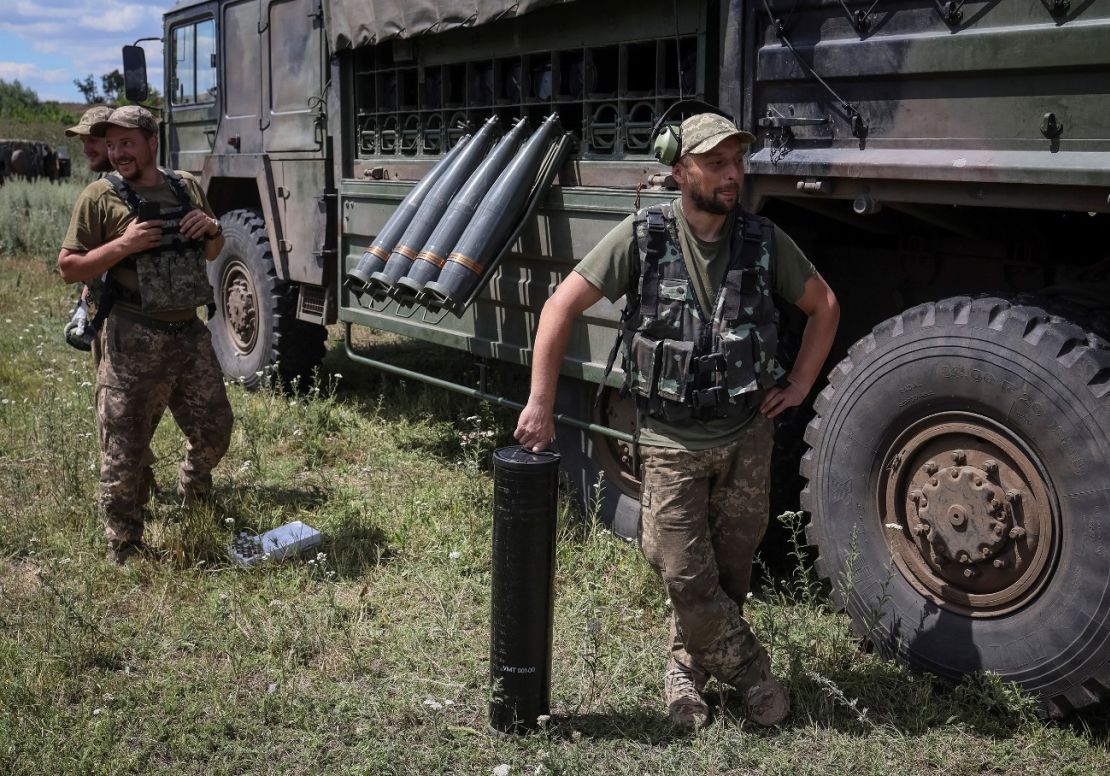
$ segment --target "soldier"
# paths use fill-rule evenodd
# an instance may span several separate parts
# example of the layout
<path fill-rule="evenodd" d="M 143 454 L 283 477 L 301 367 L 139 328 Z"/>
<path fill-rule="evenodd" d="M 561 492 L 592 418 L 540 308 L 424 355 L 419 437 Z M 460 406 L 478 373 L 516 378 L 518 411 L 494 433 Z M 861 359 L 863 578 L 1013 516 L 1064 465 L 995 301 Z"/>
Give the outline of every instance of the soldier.
<path fill-rule="evenodd" d="M 107 151 L 105 138 L 92 135 L 91 128 L 98 122 L 107 120 L 113 111 L 112 107 L 104 106 L 94 106 L 86 111 L 82 116 L 78 124 L 65 130 L 65 136 L 70 137 L 80 137 L 82 144 L 82 150 L 88 162 L 90 170 L 95 173 L 107 173 L 112 170 Z"/>
<path fill-rule="evenodd" d="M 109 106 L 99 105 L 88 109 L 82 116 L 78 124 L 65 130 L 66 137 L 77 137 L 81 140 L 83 153 L 87 160 L 90 171 L 97 174 L 98 179 L 113 170 L 109 157 L 105 137 L 92 134 L 92 127 L 99 122 L 108 120 L 114 109 Z M 143 454 L 141 466 L 141 481 L 138 499 L 139 508 L 145 507 L 155 486 L 155 476 L 153 470 L 155 459 L 153 452 L 148 445 Z M 73 337 L 67 336 L 67 341 L 84 349 L 92 349 L 94 370 L 98 370 L 100 359 L 99 339 L 92 337 L 93 332 L 89 332 L 83 336 Z M 79 305 L 87 305 L 89 298 L 89 287 L 82 283 L 80 287 Z M 158 408 L 157 413 L 152 420 L 152 428 L 157 428 L 162 416 L 162 408 Z M 87 319 L 82 328 L 88 328 Z"/>
<path fill-rule="evenodd" d="M 154 422 L 167 406 L 186 437 L 186 456 L 179 469 L 177 493 L 185 502 L 204 496 L 210 491 L 212 470 L 225 453 L 230 440 L 232 413 L 208 331 L 196 316 L 197 307 L 212 301 L 204 263 L 217 257 L 224 243 L 221 229 L 195 179 L 187 173 L 160 169 L 156 164 L 158 123 L 145 108 L 127 105 L 92 125 L 92 135 L 105 138 L 113 173 L 89 185 L 79 197 L 57 262 L 66 282 L 88 282 L 102 305 L 112 296 L 111 311 L 97 334 L 100 357 L 97 371 L 96 400 L 102 457 L 99 501 L 109 544 L 109 558 L 119 563 L 144 550 L 141 506 L 142 460 L 154 432 Z"/>
<path fill-rule="evenodd" d="M 719 115 L 705 113 L 682 121 L 672 175 L 682 195 L 671 203 L 645 209 L 616 226 L 576 267 L 544 305 L 535 339 L 530 395 L 514 436 L 526 449 L 541 450 L 554 439 L 553 410 L 558 373 L 574 319 L 603 296 L 613 301 L 627 296 L 621 336 L 626 384 L 639 405 L 637 434 L 641 460 L 641 550 L 663 581 L 673 607 L 669 661 L 664 678 L 664 699 L 673 724 L 696 730 L 709 719 L 702 692 L 709 675 L 744 692 L 749 719 L 761 725 L 778 724 L 790 710 L 787 689 L 771 675 L 769 657 L 741 613 L 750 583 L 752 557 L 767 527 L 769 463 L 775 416 L 803 401 L 814 384 L 830 348 L 840 314 L 835 295 L 791 239 L 769 221 L 744 212 L 739 205 L 746 147 L 756 139 Z M 772 293 L 794 304 L 808 316 L 799 354 L 788 375 L 776 359 L 778 317 Z"/>

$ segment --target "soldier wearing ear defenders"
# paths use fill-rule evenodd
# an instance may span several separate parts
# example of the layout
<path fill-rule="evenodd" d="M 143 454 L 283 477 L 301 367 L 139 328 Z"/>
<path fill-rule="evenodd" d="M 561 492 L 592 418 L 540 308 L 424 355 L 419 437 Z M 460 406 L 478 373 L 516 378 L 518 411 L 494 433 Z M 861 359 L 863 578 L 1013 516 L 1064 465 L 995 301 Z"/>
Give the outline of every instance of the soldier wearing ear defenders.
<path fill-rule="evenodd" d="M 526 449 L 542 450 L 554 436 L 553 411 L 558 373 L 574 318 L 600 299 L 627 297 L 621 333 L 609 366 L 621 351 L 627 391 L 636 398 L 640 410 L 637 433 L 641 462 L 641 549 L 662 579 L 673 606 L 669 661 L 664 678 L 664 697 L 672 723 L 689 728 L 701 727 L 709 717 L 702 691 L 709 676 L 744 692 L 749 719 L 765 726 L 779 723 L 790 710 L 787 689 L 771 674 L 769 657 L 743 616 L 753 556 L 767 526 L 769 465 L 775 416 L 803 401 L 814 384 L 830 348 L 840 314 L 835 295 L 791 239 L 768 220 L 746 213 L 739 204 L 746 146 L 755 138 L 715 112 L 688 117 L 677 131 L 667 126 L 656 141 L 657 157 L 670 165 L 681 196 L 669 204 L 647 208 L 622 222 L 581 261 L 544 306 L 536 334 L 530 398 L 517 423 L 516 438 Z M 778 319 L 773 294 L 799 307 L 808 317 L 799 353 L 789 371 L 777 359 Z"/>

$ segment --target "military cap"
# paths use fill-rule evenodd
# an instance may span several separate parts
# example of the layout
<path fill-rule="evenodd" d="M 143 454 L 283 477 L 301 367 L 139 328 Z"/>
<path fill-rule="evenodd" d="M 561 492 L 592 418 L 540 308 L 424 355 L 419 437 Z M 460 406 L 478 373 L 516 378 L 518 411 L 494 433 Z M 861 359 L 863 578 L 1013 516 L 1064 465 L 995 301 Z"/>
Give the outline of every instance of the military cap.
<path fill-rule="evenodd" d="M 687 118 L 682 123 L 680 129 L 682 144 L 682 153 L 687 154 L 699 154 L 708 152 L 728 137 L 738 137 L 743 144 L 749 145 L 757 139 L 750 133 L 739 129 L 728 119 L 720 115 L 712 113 L 701 113 Z"/>
<path fill-rule="evenodd" d="M 138 105 L 128 105 L 115 109 L 106 119 L 96 122 L 92 128 L 92 134 L 96 136 L 104 136 L 110 126 L 132 129 L 141 129 L 156 135 L 158 131 L 158 122 L 148 110 Z"/>
<path fill-rule="evenodd" d="M 113 107 L 102 105 L 98 105 L 87 110 L 82 116 L 78 124 L 65 130 L 64 134 L 68 137 L 83 136 L 92 135 L 92 126 L 98 122 L 107 120 L 113 111 Z"/>

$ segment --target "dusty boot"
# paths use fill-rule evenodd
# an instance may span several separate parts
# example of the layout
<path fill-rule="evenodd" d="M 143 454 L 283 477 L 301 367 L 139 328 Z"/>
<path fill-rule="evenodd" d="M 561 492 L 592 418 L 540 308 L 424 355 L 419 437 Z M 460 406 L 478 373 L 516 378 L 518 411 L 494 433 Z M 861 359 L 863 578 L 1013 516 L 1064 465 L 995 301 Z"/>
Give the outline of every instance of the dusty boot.
<path fill-rule="evenodd" d="M 210 488 L 200 487 L 193 485 L 187 485 L 179 481 L 176 488 L 176 492 L 182 506 L 187 506 L 208 500 L 211 494 Z"/>
<path fill-rule="evenodd" d="M 125 565 L 127 561 L 136 556 L 142 557 L 149 556 L 148 546 L 140 539 L 138 540 L 119 541 L 109 540 L 109 547 L 106 559 L 119 565 Z"/>
<path fill-rule="evenodd" d="M 764 651 L 758 659 L 758 679 L 744 690 L 746 701 L 748 718 L 757 725 L 768 727 L 777 725 L 785 719 L 790 709 L 789 696 L 786 687 L 771 674 L 770 659 Z"/>
<path fill-rule="evenodd" d="M 708 720 L 709 708 L 701 694 L 707 678 L 699 672 L 694 671 L 678 663 L 672 658 L 668 664 L 664 680 L 664 700 L 667 705 L 669 718 L 672 724 L 685 729 L 696 730 L 705 725 Z"/>

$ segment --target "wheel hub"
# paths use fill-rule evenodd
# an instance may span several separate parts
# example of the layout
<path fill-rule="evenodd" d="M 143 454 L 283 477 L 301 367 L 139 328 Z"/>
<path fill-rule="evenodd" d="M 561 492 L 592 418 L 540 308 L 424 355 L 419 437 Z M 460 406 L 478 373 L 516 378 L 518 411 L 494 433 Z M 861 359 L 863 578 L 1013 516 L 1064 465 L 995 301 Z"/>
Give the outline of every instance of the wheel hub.
<path fill-rule="evenodd" d="M 593 442 L 598 454 L 599 463 L 611 480 L 616 483 L 619 489 L 630 497 L 638 498 L 640 484 L 638 467 L 632 447 L 629 443 L 598 434 L 593 434 Z M 621 397 L 619 391 L 607 387 L 603 392 L 601 402 L 595 405 L 592 417 L 593 422 L 632 434 L 635 433 L 637 412 L 634 400 L 629 397 Z"/>
<path fill-rule="evenodd" d="M 226 325 L 231 341 L 240 353 L 247 353 L 253 350 L 257 337 L 257 309 L 255 289 L 249 275 L 240 264 L 232 264 L 225 274 L 223 299 Z"/>
<path fill-rule="evenodd" d="M 1039 590 L 1049 570 L 1057 548 L 1053 507 L 1039 463 L 1031 450 L 1003 428 L 986 418 L 959 413 L 923 421 L 905 432 L 886 459 L 882 491 L 884 523 L 897 532 L 890 546 L 897 566 L 916 587 L 939 604 L 975 616 L 993 616 L 1021 605 Z"/>

